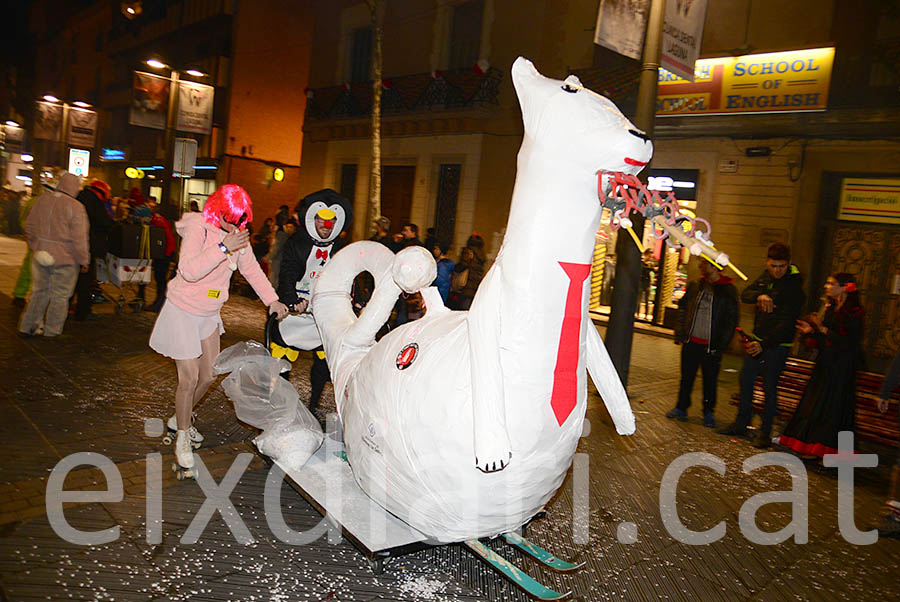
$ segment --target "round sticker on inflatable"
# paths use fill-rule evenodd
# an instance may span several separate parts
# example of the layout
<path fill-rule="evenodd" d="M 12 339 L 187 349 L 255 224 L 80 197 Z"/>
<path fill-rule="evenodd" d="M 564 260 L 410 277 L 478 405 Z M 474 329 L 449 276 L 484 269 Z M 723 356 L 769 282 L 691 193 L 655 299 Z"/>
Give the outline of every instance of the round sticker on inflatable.
<path fill-rule="evenodd" d="M 418 346 L 416 343 L 412 343 L 405 346 L 398 355 L 396 361 L 396 365 L 399 370 L 404 370 L 411 366 L 417 356 L 418 350 Z"/>

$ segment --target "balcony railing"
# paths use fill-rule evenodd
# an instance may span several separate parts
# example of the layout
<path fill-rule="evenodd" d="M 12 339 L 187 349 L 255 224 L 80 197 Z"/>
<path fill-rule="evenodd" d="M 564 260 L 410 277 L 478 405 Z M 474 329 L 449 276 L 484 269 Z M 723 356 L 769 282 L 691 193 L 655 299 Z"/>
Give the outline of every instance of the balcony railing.
<path fill-rule="evenodd" d="M 485 73 L 471 69 L 410 75 L 384 79 L 381 106 L 382 113 L 386 115 L 420 111 L 435 111 L 491 105 L 497 105 L 502 71 L 491 66 Z M 308 90 L 307 118 L 316 120 L 363 117 L 371 113 L 373 90 L 371 81 Z"/>

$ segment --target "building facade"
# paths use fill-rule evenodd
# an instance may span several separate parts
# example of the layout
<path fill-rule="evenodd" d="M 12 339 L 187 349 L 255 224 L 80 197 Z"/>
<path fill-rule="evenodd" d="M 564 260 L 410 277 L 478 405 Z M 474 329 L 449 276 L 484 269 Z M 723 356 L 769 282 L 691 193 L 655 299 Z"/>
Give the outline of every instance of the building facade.
<path fill-rule="evenodd" d="M 775 112 L 660 116 L 656 120 L 654 169 L 697 174 L 691 209 L 711 222 L 714 240 L 752 279 L 762 270 L 767 244 L 780 240 L 792 245 L 794 261 L 806 276 L 810 310 L 817 308 L 826 274 L 845 270 L 857 274 L 868 313 L 866 352 L 876 370 L 900 347 L 900 266 L 900 230 L 896 223 L 840 220 L 837 208 L 844 177 L 890 179 L 898 174 L 900 123 L 896 3 L 801 0 L 789 3 L 764 0 L 708 3 L 701 57 L 729 57 L 818 48 L 835 48 L 827 105 L 814 112 L 790 112 L 786 106 Z M 627 114 L 633 112 L 639 64 L 593 45 L 597 0 L 552 1 L 548 0 L 384 0 L 379 22 L 383 29 L 382 212 L 396 223 L 408 220 L 451 240 L 454 254 L 474 230 L 483 235 L 492 258 L 500 247 L 515 176 L 515 159 L 522 133 L 518 106 L 507 70 L 518 54 L 530 58 L 545 75 L 561 78 L 576 72 L 588 86 L 611 97 Z M 353 197 L 357 216 L 367 215 L 371 165 L 370 128 L 372 17 L 363 0 L 343 0 L 316 4 L 312 63 L 300 185 L 303 191 L 329 186 Z M 686 257 L 666 261 L 658 250 L 660 305 L 671 308 L 678 287 L 672 276 Z M 369 236 L 371 225 L 357 219 L 353 237 Z"/>
<path fill-rule="evenodd" d="M 217 185 L 227 182 L 241 183 L 252 196 L 258 216 L 272 216 L 281 204 L 293 205 L 297 199 L 312 24 L 308 2 L 212 0 L 131 1 L 99 0 L 76 5 L 47 0 L 38 0 L 32 7 L 30 20 L 35 52 L 34 98 L 50 93 L 66 105 L 67 112 L 75 101 L 88 103 L 97 114 L 96 133 L 92 151 L 89 175 L 103 178 L 112 184 L 114 194 L 125 195 L 134 187 L 180 210 L 194 200 L 201 204 Z M 179 90 L 193 83 L 213 94 L 211 122 L 207 128 L 182 126 L 177 113 L 191 97 L 179 98 Z M 176 140 L 181 137 L 197 141 L 196 170 L 191 178 L 172 177 Z M 42 164 L 65 167 L 71 141 L 52 141 L 33 138 L 34 154 Z M 169 106 L 152 126 L 135 124 L 134 109 L 137 103 L 152 108 L 168 100 Z M 136 81 L 136 74 L 167 86 L 156 99 Z M 158 60 L 157 66 L 148 65 L 148 58 Z"/>

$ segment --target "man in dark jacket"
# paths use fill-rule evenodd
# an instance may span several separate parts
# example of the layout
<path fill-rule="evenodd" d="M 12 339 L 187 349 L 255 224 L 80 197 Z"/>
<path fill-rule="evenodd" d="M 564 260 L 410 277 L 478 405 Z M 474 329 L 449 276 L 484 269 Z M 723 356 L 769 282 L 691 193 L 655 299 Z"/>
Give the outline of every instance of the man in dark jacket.
<path fill-rule="evenodd" d="M 113 222 L 105 207 L 105 203 L 110 199 L 110 187 L 105 181 L 95 179 L 78 194 L 77 198 L 85 207 L 90 225 L 90 245 L 91 259 L 88 271 L 79 274 L 75 293 L 77 297 L 74 319 L 80 322 L 96 315 L 91 313 L 92 295 L 96 285 L 96 263 L 98 258 L 105 259 L 107 247 L 107 237 Z"/>
<path fill-rule="evenodd" d="M 771 446 L 771 430 L 777 407 L 777 385 L 780 374 L 783 369 L 795 335 L 795 327 L 805 300 L 802 278 L 798 268 L 790 262 L 790 249 L 785 243 L 774 243 L 769 246 L 765 271 L 743 291 L 741 298 L 742 302 L 756 305 L 753 333 L 744 347 L 746 354 L 740 378 L 740 408 L 735 422 L 719 434 L 743 436 L 752 418 L 752 403 L 754 383 L 759 373 L 763 375 L 765 401 L 765 410 L 761 428 L 755 447 L 762 449 Z"/>
<path fill-rule="evenodd" d="M 391 220 L 385 216 L 381 216 L 374 221 L 376 232 L 369 240 L 380 243 L 392 250 L 394 245 L 390 234 Z"/>
<path fill-rule="evenodd" d="M 715 427 L 714 409 L 716 404 L 717 382 L 723 354 L 732 340 L 739 317 L 738 293 L 730 277 L 722 274 L 719 268 L 706 261 L 700 261 L 701 278 L 690 283 L 685 294 L 679 301 L 678 306 L 683 310 L 681 322 L 676 332 L 676 344 L 681 344 L 681 379 L 677 405 L 665 415 L 669 418 L 676 418 L 683 421 L 687 420 L 687 410 L 691 403 L 691 394 L 698 366 L 702 368 L 703 382 L 703 417 L 704 425 L 711 428 Z"/>
<path fill-rule="evenodd" d="M 314 311 L 310 306 L 315 284 L 322 270 L 333 255 L 346 244 L 340 233 L 348 228 L 352 220 L 352 205 L 350 201 L 332 189 L 325 189 L 308 195 L 297 204 L 296 213 L 301 221 L 295 234 L 290 237 L 284 245 L 277 291 L 280 301 L 302 315 L 298 316 L 290 315 L 284 318 L 279 327 L 281 338 L 290 346 L 313 351 L 313 362 L 310 373 L 311 391 L 309 410 L 315 414 L 319 400 L 330 375 L 316 325 Z"/>

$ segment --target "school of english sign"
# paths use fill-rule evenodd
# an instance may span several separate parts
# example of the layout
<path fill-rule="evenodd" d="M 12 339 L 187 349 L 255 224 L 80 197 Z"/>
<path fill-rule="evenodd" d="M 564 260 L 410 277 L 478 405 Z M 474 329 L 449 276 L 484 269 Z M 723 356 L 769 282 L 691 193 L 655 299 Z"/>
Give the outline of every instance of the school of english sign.
<path fill-rule="evenodd" d="M 656 116 L 813 111 L 826 110 L 834 53 L 834 47 L 813 49 L 698 60 L 695 66 L 695 81 L 691 83 L 664 69 L 660 69 Z"/>

